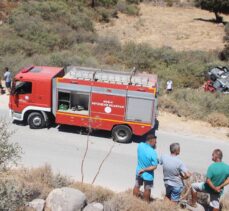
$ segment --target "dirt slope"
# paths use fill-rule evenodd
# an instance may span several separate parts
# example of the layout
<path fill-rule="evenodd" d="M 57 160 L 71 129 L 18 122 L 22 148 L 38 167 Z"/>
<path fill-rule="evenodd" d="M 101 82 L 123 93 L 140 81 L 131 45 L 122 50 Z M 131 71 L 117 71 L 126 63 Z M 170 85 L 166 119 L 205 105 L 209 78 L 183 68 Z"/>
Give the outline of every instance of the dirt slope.
<path fill-rule="evenodd" d="M 155 47 L 170 46 L 177 50 L 209 50 L 222 49 L 224 45 L 223 44 L 224 29 L 223 25 L 215 24 L 209 21 L 203 21 L 206 20 L 210 20 L 214 18 L 214 14 L 209 12 L 194 8 L 159 7 L 156 7 L 150 4 L 140 4 L 140 11 L 141 15 L 138 17 L 131 17 L 123 14 L 119 14 L 119 19 L 114 19 L 111 23 L 105 24 L 97 23 L 96 28 L 99 34 L 100 35 L 117 36 L 123 44 L 128 41 L 134 41 L 138 43 L 146 42 Z M 229 22 L 229 16 L 224 16 L 225 20 Z M 202 19 L 204 20 L 197 20 Z"/>

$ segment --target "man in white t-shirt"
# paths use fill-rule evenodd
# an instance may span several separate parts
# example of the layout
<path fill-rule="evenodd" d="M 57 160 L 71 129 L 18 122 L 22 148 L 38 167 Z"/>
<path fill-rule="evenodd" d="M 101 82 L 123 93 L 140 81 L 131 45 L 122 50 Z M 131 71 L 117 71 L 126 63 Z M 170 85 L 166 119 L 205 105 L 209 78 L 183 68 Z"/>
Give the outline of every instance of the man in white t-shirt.
<path fill-rule="evenodd" d="M 166 84 L 166 88 L 167 92 L 171 92 L 173 89 L 173 81 L 172 80 L 168 80 Z"/>

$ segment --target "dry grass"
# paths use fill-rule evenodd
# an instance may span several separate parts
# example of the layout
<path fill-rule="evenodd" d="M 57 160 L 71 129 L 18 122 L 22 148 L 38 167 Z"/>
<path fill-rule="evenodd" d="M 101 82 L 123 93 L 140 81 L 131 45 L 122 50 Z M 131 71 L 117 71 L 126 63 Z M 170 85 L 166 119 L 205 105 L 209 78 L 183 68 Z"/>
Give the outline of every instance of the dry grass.
<path fill-rule="evenodd" d="M 96 186 L 79 182 L 75 182 L 75 183 L 70 186 L 74 188 L 75 188 L 81 191 L 86 194 L 87 198 L 89 203 L 94 202 L 98 202 L 103 203 L 103 202 L 111 199 L 115 194 L 114 192 L 108 189 L 98 186 Z"/>
<path fill-rule="evenodd" d="M 214 14 L 209 12 L 194 8 L 164 7 L 156 7 L 150 4 L 140 4 L 140 11 L 141 15 L 137 17 L 131 17 L 123 14 L 119 14 L 119 19 L 114 20 L 110 23 L 104 24 L 97 23 L 96 27 L 98 34 L 102 36 L 106 35 L 111 36 L 115 35 L 124 43 L 131 41 L 138 43 L 147 43 L 156 48 L 158 47 L 169 46 L 177 50 L 208 50 L 223 49 L 224 26 L 215 24 L 207 20 L 211 20 L 214 19 Z M 224 16 L 225 21 L 229 21 L 229 16 Z M 204 20 L 197 20 L 202 19 Z"/>
<path fill-rule="evenodd" d="M 229 193 L 228 193 L 224 195 L 222 201 L 223 206 L 222 211 L 228 211 L 229 209 Z"/>
<path fill-rule="evenodd" d="M 71 180 L 69 178 L 62 176 L 58 174 L 57 175 L 53 173 L 50 166 L 46 165 L 38 168 L 27 169 L 25 168 L 7 171 L 0 174 L 0 179 L 3 180 L 12 180 L 16 181 L 19 185 L 25 189 L 29 190 L 30 193 L 29 200 L 31 195 L 32 199 L 35 197 L 44 198 L 46 198 L 48 194 L 53 188 L 57 188 L 65 186 L 69 186 L 71 184 Z"/>
<path fill-rule="evenodd" d="M 1 188 L 0 197 L 0 210 L 4 209 L 5 210 L 28 210 L 23 207 L 24 204 L 36 198 L 46 198 L 48 194 L 52 189 L 57 188 L 69 186 L 77 189 L 81 191 L 86 194 L 89 203 L 94 202 L 98 202 L 103 203 L 106 211 L 167 211 L 169 210 L 178 211 L 181 209 L 177 206 L 175 206 L 168 201 L 160 200 L 155 200 L 148 204 L 141 199 L 137 198 L 132 195 L 132 190 L 127 191 L 122 193 L 115 193 L 111 190 L 98 186 L 91 185 L 78 182 L 74 182 L 74 183 L 65 177 L 58 175 L 54 175 L 49 166 L 39 167 L 41 168 L 31 169 L 21 169 L 0 173 L 0 190 Z M 203 175 L 195 173 L 191 179 L 187 181 L 187 187 L 189 187 L 192 182 L 200 181 L 204 181 Z M 229 210 L 229 201 L 228 199 L 229 195 L 225 195 L 222 201 L 223 207 L 223 211 Z M 206 197 L 199 194 L 199 202 L 206 203 Z"/>
<path fill-rule="evenodd" d="M 214 127 L 228 127 L 229 125 L 229 120 L 224 114 L 220 113 L 219 113 L 215 112 L 217 113 L 213 113 L 209 115 L 208 114 L 207 121 Z"/>
<path fill-rule="evenodd" d="M 169 201 L 157 200 L 154 201 L 149 204 L 140 199 L 133 196 L 131 192 L 125 192 L 127 193 L 123 193 L 117 194 L 110 200 L 104 204 L 105 210 L 110 211 L 166 211 L 170 210 L 177 211 L 179 210 L 179 207 L 172 205 Z"/>

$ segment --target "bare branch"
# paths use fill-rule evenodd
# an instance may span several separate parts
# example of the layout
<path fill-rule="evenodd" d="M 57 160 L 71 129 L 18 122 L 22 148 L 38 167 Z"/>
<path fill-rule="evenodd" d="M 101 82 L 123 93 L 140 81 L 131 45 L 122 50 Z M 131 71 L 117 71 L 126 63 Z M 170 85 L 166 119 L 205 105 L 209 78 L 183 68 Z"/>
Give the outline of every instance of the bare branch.
<path fill-rule="evenodd" d="M 86 148 L 85 151 L 81 164 L 81 181 L 83 184 L 84 180 L 84 166 L 85 160 L 88 150 L 89 143 L 89 139 L 90 133 L 88 133 L 87 138 Z"/>
<path fill-rule="evenodd" d="M 93 185 L 97 178 L 100 173 L 102 167 L 107 158 L 109 157 L 115 145 L 115 141 L 112 146 L 111 146 L 109 151 L 105 157 L 102 161 L 100 165 L 99 166 L 98 170 L 91 184 Z"/>

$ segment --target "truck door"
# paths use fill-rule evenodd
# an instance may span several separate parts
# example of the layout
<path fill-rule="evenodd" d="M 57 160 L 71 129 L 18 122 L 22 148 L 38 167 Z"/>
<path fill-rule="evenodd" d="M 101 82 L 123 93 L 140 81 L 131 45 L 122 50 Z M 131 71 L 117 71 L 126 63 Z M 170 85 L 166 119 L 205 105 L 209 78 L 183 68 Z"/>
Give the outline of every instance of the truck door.
<path fill-rule="evenodd" d="M 33 94 L 32 96 L 33 90 L 33 86 L 31 81 L 15 81 L 13 86 L 13 90 L 10 98 L 11 108 L 14 112 L 22 113 L 20 112 L 24 111 L 22 110 L 33 103 Z"/>

